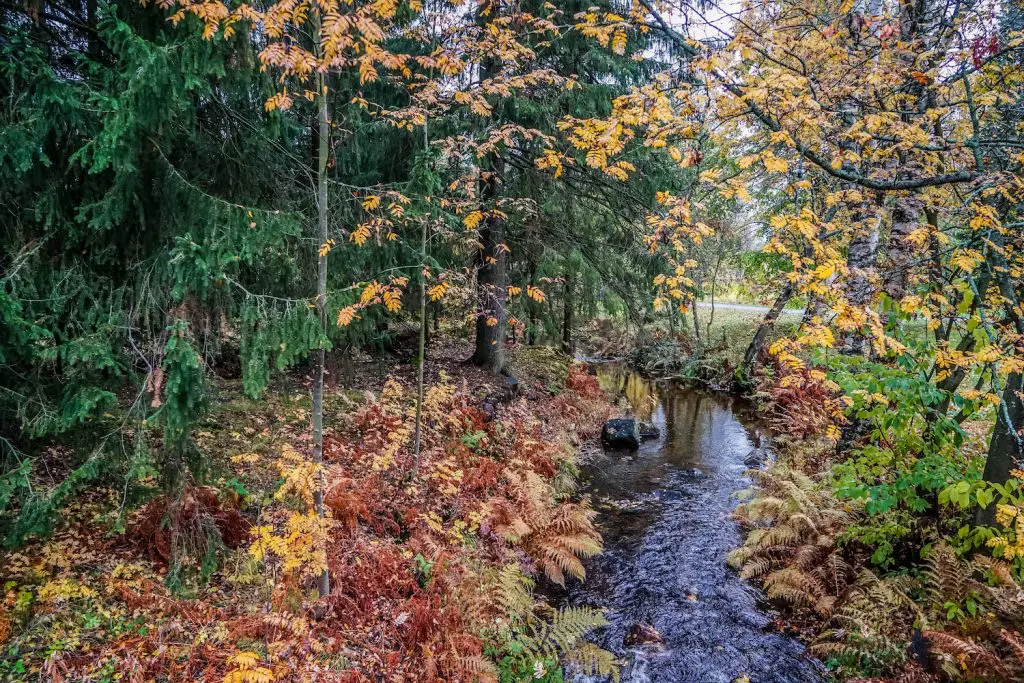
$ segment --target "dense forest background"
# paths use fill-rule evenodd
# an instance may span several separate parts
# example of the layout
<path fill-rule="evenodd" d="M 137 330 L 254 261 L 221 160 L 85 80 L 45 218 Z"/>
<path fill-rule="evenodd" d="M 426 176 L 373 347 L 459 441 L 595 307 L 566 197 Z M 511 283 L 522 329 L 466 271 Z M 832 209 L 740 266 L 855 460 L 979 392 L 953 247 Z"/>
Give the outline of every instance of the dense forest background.
<path fill-rule="evenodd" d="M 266 111 L 265 102 L 279 86 L 256 57 L 260 47 L 243 35 L 227 40 L 204 40 L 191 19 L 174 28 L 162 9 L 123 3 L 5 9 L 4 78 L 8 105 L 4 135 L 5 207 L 10 218 L 5 227 L 3 413 L 5 458 L 17 459 L 29 439 L 66 435 L 84 458 L 72 464 L 63 490 L 30 499 L 49 506 L 102 470 L 153 467 L 153 455 L 136 425 L 147 420 L 163 423 L 183 442 L 204 401 L 204 375 L 241 372 L 248 395 L 260 396 L 273 372 L 308 363 L 311 350 L 328 346 L 338 355 L 382 347 L 405 316 L 389 317 L 384 306 L 369 308 L 348 326 L 322 325 L 309 303 L 316 297 L 316 181 L 320 130 L 314 104 L 299 98 L 288 111 Z M 327 308 L 335 312 L 360 299 L 359 283 L 417 280 L 421 256 L 418 224 L 432 220 L 426 266 L 447 275 L 430 286 L 472 277 L 474 235 L 460 236 L 460 217 L 443 215 L 416 195 L 441 194 L 468 171 L 457 150 L 442 157 L 439 144 L 478 145 L 509 126 L 551 134 L 563 114 L 602 115 L 617 92 L 642 81 L 654 66 L 617 57 L 579 38 L 535 54 L 536 67 L 581 72 L 580 86 L 567 92 L 556 86 L 503 101 L 491 118 L 456 110 L 430 124 L 438 144 L 424 150 L 422 132 L 397 128 L 367 112 L 361 101 L 392 110 L 407 105 L 408 92 L 388 82 L 360 84 L 358 74 L 332 74 L 330 148 L 327 166 L 328 235 L 345 250 L 329 273 Z M 489 202 L 508 214 L 506 280 L 524 287 L 571 278 L 570 305 L 593 315 L 601 298 L 611 310 L 644 310 L 649 278 L 633 269 L 654 270 L 625 221 L 641 212 L 650 189 L 621 190 L 583 173 L 556 182 L 532 165 L 539 145 L 516 144 L 505 161 L 500 198 Z M 562 308 L 532 300 L 512 306 L 511 313 L 529 337 L 562 335 Z M 430 312 L 461 323 L 473 305 L 458 301 Z M 5 475 L 6 502 L 26 492 L 27 473 Z M 9 532 L 14 541 L 51 517 L 43 509 Z M 374 248 L 354 248 L 357 226 L 370 226 Z M 155 463 L 164 478 L 173 479 L 186 460 Z M 399 293 L 414 312 L 417 286 L 413 282 Z M 126 458 L 122 437 L 125 428 L 140 437 Z M 414 15 L 394 21 L 411 29 Z M 557 298 L 566 287 L 543 287 Z M 387 211 L 368 209 L 382 198 Z"/>

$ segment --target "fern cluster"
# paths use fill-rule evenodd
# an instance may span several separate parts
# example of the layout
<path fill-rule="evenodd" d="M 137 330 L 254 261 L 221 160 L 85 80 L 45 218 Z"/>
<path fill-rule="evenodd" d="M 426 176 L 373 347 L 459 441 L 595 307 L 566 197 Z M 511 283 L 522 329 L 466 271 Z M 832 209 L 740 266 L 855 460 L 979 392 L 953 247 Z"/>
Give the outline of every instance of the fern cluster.
<path fill-rule="evenodd" d="M 780 601 L 796 609 L 811 610 L 824 617 L 831 614 L 839 597 L 854 578 L 852 568 L 836 545 L 836 537 L 850 518 L 831 493 L 800 472 L 778 466 L 769 471 L 753 473 L 759 488 L 758 495 L 737 508 L 735 515 L 750 531 L 744 545 L 730 554 L 729 561 L 745 579 L 755 579 L 763 584 L 769 598 Z"/>
<path fill-rule="evenodd" d="M 942 543 L 932 549 L 922 576 L 925 607 L 921 622 L 931 649 L 931 656 L 943 673 L 952 680 L 962 680 L 980 676 L 987 679 L 1020 680 L 1024 677 L 1024 643 L 1020 632 L 1024 627 L 1024 591 L 1015 581 L 1006 562 L 983 556 L 964 561 L 949 544 Z"/>
<path fill-rule="evenodd" d="M 1024 596 L 1003 562 L 984 557 L 964 561 L 949 544 L 939 543 L 932 549 L 919 576 L 907 575 L 880 577 L 865 569 L 812 647 L 813 651 L 839 665 L 840 670 L 883 676 L 906 663 L 912 651 L 919 664 L 932 674 L 928 680 L 1020 680 L 1024 673 L 1024 644 L 1019 633 L 1024 617 Z"/>
<path fill-rule="evenodd" d="M 587 634 L 608 624 L 602 611 L 587 607 L 567 607 L 555 610 L 533 595 L 534 582 L 515 564 L 508 564 L 498 569 L 489 569 L 463 583 L 463 593 L 459 596 L 467 621 L 487 637 L 491 645 L 489 654 L 499 665 L 494 664 L 486 657 L 455 657 L 456 668 L 465 675 L 482 680 L 520 680 L 518 674 L 530 673 L 529 678 L 540 680 L 560 680 L 561 662 L 586 675 L 610 676 L 618 682 L 619 670 L 613 654 L 585 640 Z"/>
<path fill-rule="evenodd" d="M 556 492 L 551 482 L 532 471 L 509 467 L 504 475 L 509 482 L 512 501 L 503 508 L 504 522 L 496 529 L 508 542 L 519 544 L 534 558 L 547 577 L 559 585 L 564 585 L 567 574 L 581 580 L 586 576 L 581 559 L 601 552 L 601 537 L 592 523 L 596 515 L 586 500 L 579 503 L 556 500 Z"/>
<path fill-rule="evenodd" d="M 964 560 L 953 547 L 942 541 L 929 549 L 923 567 L 897 574 L 880 575 L 863 567 L 867 558 L 839 542 L 850 527 L 860 521 L 855 514 L 842 508 L 828 486 L 780 463 L 767 472 L 754 472 L 757 490 L 751 499 L 737 507 L 736 516 L 750 531 L 744 545 L 731 554 L 729 560 L 744 578 L 760 582 L 769 598 L 790 608 L 795 616 L 823 624 L 810 649 L 842 676 L 888 677 L 902 671 L 900 681 L 1018 680 L 1024 679 L 1024 595 L 1007 562 L 984 556 Z"/>
<path fill-rule="evenodd" d="M 846 595 L 811 646 L 813 652 L 832 664 L 841 673 L 854 672 L 863 675 L 881 675 L 904 665 L 908 660 L 907 643 L 911 635 L 914 618 L 919 612 L 917 606 L 907 595 L 913 583 L 906 577 L 879 578 L 870 570 L 862 570 Z"/>

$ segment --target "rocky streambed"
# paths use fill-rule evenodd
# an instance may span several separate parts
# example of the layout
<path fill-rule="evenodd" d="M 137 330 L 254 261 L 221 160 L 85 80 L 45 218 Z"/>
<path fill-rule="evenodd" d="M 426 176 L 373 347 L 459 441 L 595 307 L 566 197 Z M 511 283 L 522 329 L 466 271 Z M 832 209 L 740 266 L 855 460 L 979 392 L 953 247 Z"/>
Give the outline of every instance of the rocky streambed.
<path fill-rule="evenodd" d="M 604 607 L 611 624 L 598 633 L 594 640 L 624 660 L 623 682 L 713 683 L 738 681 L 796 683 L 824 680 L 819 664 L 807 656 L 801 642 L 773 628 L 774 616 L 759 590 L 738 577 L 726 564 L 727 553 L 741 543 L 741 531 L 730 515 L 737 502 L 735 494 L 750 484 L 744 473 L 765 452 L 760 431 L 744 406 L 729 399 L 667 385 L 657 385 L 615 363 L 594 366 L 605 388 L 627 399 L 637 420 L 656 426 L 658 434 L 632 451 L 609 450 L 589 464 L 583 472 L 584 487 L 597 508 L 606 551 L 587 563 L 588 580 L 569 589 L 568 603 Z"/>

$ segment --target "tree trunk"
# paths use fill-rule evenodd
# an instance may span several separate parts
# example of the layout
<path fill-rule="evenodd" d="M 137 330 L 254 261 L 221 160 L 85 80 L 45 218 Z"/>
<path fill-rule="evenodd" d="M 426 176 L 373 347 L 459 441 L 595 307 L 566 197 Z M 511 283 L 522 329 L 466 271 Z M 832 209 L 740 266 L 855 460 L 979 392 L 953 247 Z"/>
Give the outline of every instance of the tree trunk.
<path fill-rule="evenodd" d="M 101 42 L 97 30 L 98 17 L 97 12 L 97 0 L 86 0 L 86 22 L 89 29 L 87 43 L 87 47 L 88 55 L 93 59 L 98 59 Z"/>
<path fill-rule="evenodd" d="M 699 318 L 697 300 L 692 300 L 691 313 L 695 333 L 695 337 L 698 343 L 700 342 L 702 337 L 701 332 L 701 327 Z"/>
<path fill-rule="evenodd" d="M 317 187 L 318 239 L 317 246 L 319 250 L 316 304 L 322 330 L 326 335 L 327 323 L 326 301 L 327 295 L 327 253 L 319 247 L 328 242 L 328 204 L 327 170 L 329 153 L 328 140 L 330 122 L 325 80 L 322 74 L 317 78 L 318 90 L 318 158 Z M 313 424 L 314 462 L 322 468 L 324 451 L 323 430 L 323 400 L 325 368 L 325 349 L 323 341 L 313 354 L 312 420 Z M 323 471 L 318 473 L 314 494 L 314 505 L 316 513 L 321 518 L 325 516 Z M 319 579 L 319 592 L 322 597 L 330 593 L 329 571 L 325 568 Z"/>
<path fill-rule="evenodd" d="M 712 336 L 711 331 L 715 317 L 716 307 L 716 290 L 718 277 L 724 255 L 721 247 L 719 247 L 716 263 L 712 273 L 710 287 L 710 305 L 709 318 L 706 324 L 706 337 L 710 340 Z"/>
<path fill-rule="evenodd" d="M 950 374 L 936 384 L 937 389 L 941 392 L 942 396 L 938 404 L 928 411 L 926 418 L 930 432 L 938 419 L 947 414 L 952 401 L 953 396 L 968 374 L 967 368 L 957 366 Z M 978 278 L 976 284 L 978 295 L 973 299 L 968 311 L 968 315 L 972 316 L 987 292 L 991 277 L 987 267 Z M 955 348 L 958 353 L 971 353 L 975 349 L 976 339 L 973 334 L 965 334 Z M 937 332 L 937 343 L 947 343 L 954 324 L 952 319 L 940 338 Z M 932 285 L 935 289 L 941 286 L 940 277 L 932 276 Z M 937 374 L 940 369 L 937 364 L 932 364 L 931 375 Z"/>
<path fill-rule="evenodd" d="M 892 213 L 892 226 L 887 249 L 887 256 L 882 288 L 894 305 L 898 305 L 907 293 L 912 265 L 918 258 L 915 247 L 906 240 L 907 236 L 921 225 L 924 212 L 924 204 L 920 196 L 916 194 L 896 198 Z"/>
<path fill-rule="evenodd" d="M 850 243 L 847 256 L 847 266 L 851 274 L 846 295 L 849 302 L 855 309 L 866 310 L 875 298 L 876 291 L 875 276 L 879 242 L 879 229 L 881 218 L 879 207 L 870 200 L 866 200 L 854 210 L 853 223 L 857 231 Z M 863 355 L 865 336 L 862 329 L 844 333 L 840 349 L 842 353 L 849 355 Z"/>
<path fill-rule="evenodd" d="M 763 351 L 769 336 L 782 312 L 785 306 L 794 295 L 797 287 L 792 283 L 787 283 L 778 296 L 772 306 L 759 325 L 753 337 L 744 354 L 742 369 L 738 380 L 742 383 L 747 382 L 753 375 L 755 366 Z"/>
<path fill-rule="evenodd" d="M 815 317 L 821 318 L 825 316 L 824 304 L 818 296 L 812 294 L 808 296 L 808 301 L 800 323 L 800 328 L 804 328 L 812 323 Z"/>
<path fill-rule="evenodd" d="M 574 296 L 575 278 L 571 261 L 568 257 L 566 260 L 564 277 L 563 315 L 562 334 L 562 348 L 565 353 L 569 355 L 574 355 L 574 350 L 572 332 L 574 324 Z"/>
<path fill-rule="evenodd" d="M 417 475 L 419 470 L 421 454 L 422 412 L 424 393 L 424 384 L 425 358 L 428 326 L 427 297 L 427 283 L 425 274 L 427 259 L 427 239 L 428 225 L 427 218 L 423 217 L 421 229 L 421 249 L 420 253 L 421 261 L 420 274 L 421 278 L 419 319 L 420 325 L 417 363 L 417 398 L 415 410 L 414 449 L 414 460 L 413 475 Z"/>
<path fill-rule="evenodd" d="M 488 216 L 480 230 L 480 240 L 482 247 L 479 256 L 477 274 L 478 315 L 476 321 L 475 351 L 470 360 L 474 364 L 493 373 L 500 373 L 505 366 L 504 345 L 506 310 L 506 252 L 504 247 L 505 231 L 504 218 Z M 482 197 L 485 201 L 495 199 L 504 163 L 499 157 L 493 157 L 491 172 L 485 176 Z"/>
<path fill-rule="evenodd" d="M 1022 374 L 1018 372 L 1008 376 L 997 412 L 997 417 L 986 460 L 983 478 L 986 482 L 1002 484 L 1010 478 L 1012 470 L 1024 468 L 1024 435 L 1020 434 L 1024 426 L 1024 402 L 1021 398 L 1022 387 Z M 995 520 L 995 505 L 991 504 L 985 508 L 979 508 L 977 512 L 977 521 L 979 525 L 992 526 Z"/>

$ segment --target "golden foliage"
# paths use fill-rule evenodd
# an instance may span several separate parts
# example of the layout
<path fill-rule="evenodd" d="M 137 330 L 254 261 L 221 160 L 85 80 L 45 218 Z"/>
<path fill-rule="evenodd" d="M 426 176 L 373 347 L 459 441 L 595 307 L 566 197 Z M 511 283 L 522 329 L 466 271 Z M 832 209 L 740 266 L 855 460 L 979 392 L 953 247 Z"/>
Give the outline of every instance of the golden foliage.
<path fill-rule="evenodd" d="M 585 570 L 579 558 L 592 556 L 601 551 L 601 537 L 592 524 L 596 514 L 587 503 L 557 502 L 553 485 L 536 473 L 528 470 L 523 474 L 509 466 L 504 472 L 515 504 L 509 508 L 517 511 L 495 528 L 509 543 L 522 545 L 550 579 L 563 586 L 567 574 L 581 580 L 585 577 Z"/>

